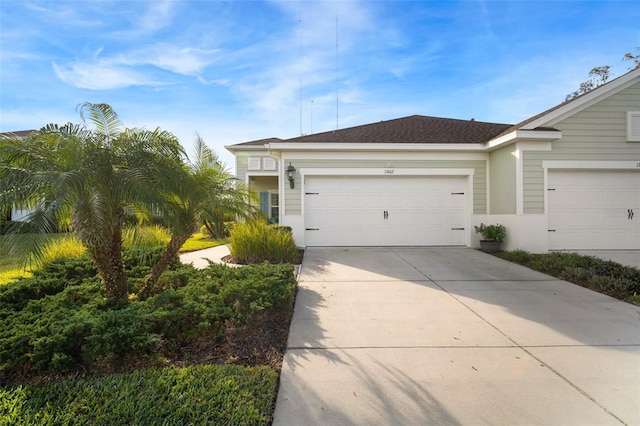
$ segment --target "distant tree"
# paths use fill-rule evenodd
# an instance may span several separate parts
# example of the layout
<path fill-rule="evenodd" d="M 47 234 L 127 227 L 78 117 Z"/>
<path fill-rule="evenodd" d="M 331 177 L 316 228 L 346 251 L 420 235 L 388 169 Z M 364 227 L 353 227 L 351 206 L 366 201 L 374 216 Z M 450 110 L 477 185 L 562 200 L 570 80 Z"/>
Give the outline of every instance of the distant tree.
<path fill-rule="evenodd" d="M 566 96 L 565 101 L 570 100 L 589 92 L 594 89 L 606 83 L 614 74 L 610 71 L 611 66 L 607 65 L 595 67 L 589 72 L 590 79 L 581 83 L 580 84 L 578 89 Z M 640 68 L 640 47 L 636 47 L 637 54 L 627 53 L 623 56 L 622 61 L 630 61 L 635 65 L 628 70 L 632 70 Z"/>
<path fill-rule="evenodd" d="M 634 55 L 631 53 L 626 53 L 623 57 L 622 61 L 631 61 L 634 65 L 635 66 L 629 68 L 629 70 L 634 70 L 640 68 L 640 47 L 636 47 L 636 51 L 637 53 L 638 54 Z"/>
<path fill-rule="evenodd" d="M 577 90 L 566 96 L 565 101 L 571 100 L 600 86 L 606 83 L 611 76 L 613 75 L 610 70 L 611 66 L 607 65 L 595 67 L 589 72 L 589 76 L 593 78 L 586 81 L 582 82 Z"/>

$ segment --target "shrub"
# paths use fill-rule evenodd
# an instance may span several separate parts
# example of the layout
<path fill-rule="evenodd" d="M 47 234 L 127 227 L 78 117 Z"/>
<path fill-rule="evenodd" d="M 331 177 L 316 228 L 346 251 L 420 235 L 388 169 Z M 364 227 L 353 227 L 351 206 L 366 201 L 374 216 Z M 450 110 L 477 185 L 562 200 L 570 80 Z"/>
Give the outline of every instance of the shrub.
<path fill-rule="evenodd" d="M 531 254 L 525 251 L 521 250 L 513 250 L 515 251 L 505 252 L 501 253 L 501 257 L 512 262 L 521 264 L 525 264 L 531 260 Z"/>
<path fill-rule="evenodd" d="M 265 261 L 272 263 L 295 263 L 298 257 L 298 251 L 292 234 L 283 227 L 277 227 L 271 226 L 264 221 L 240 222 L 231 230 L 230 249 L 232 257 L 239 263 L 261 263 Z"/>
<path fill-rule="evenodd" d="M 255 312 L 292 308 L 295 285 L 293 265 L 272 265 L 267 263 L 240 268 L 232 268 L 225 265 L 212 265 L 204 270 L 197 270 L 190 265 L 185 265 L 168 272 L 161 281 L 165 291 L 144 301 L 116 302 L 105 298 L 104 289 L 97 277 L 91 261 L 84 255 L 75 258 L 59 259 L 36 272 L 36 276 L 0 287 L 0 374 L 12 374 L 34 370 L 42 372 L 67 370 L 102 359 L 128 354 L 143 353 L 154 348 L 162 340 L 177 342 L 187 341 L 205 335 L 214 338 L 222 334 L 226 322 L 247 323 Z M 142 271 L 146 265 L 138 265 L 133 270 Z"/>
<path fill-rule="evenodd" d="M 592 256 L 587 256 L 569 252 L 553 252 L 545 254 L 532 254 L 521 251 L 507 252 L 498 255 L 501 257 L 539 271 L 586 287 L 614 297 L 636 303 L 637 299 L 635 295 L 640 294 L 640 270 L 631 267 L 627 267 L 611 261 L 599 259 Z"/>
<path fill-rule="evenodd" d="M 54 295 L 62 291 L 69 286 L 78 285 L 88 279 L 95 278 L 97 271 L 92 262 L 86 255 L 67 258 L 58 258 L 48 263 L 41 268 L 34 271 L 32 277 L 21 279 L 9 285 L 0 286 L 0 318 L 2 318 L 6 309 L 13 310 L 22 309 L 29 301 L 40 299 L 49 295 Z"/>
<path fill-rule="evenodd" d="M 265 263 L 252 265 L 242 268 L 231 268 L 224 265 L 212 265 L 208 271 L 220 271 L 225 268 L 227 273 L 233 271 L 233 277 L 225 278 L 225 283 L 220 289 L 220 296 L 224 305 L 234 307 L 233 319 L 238 322 L 244 323 L 249 321 L 253 314 L 267 310 L 283 310 L 292 308 L 294 298 L 295 282 L 293 266 L 289 264 L 272 265 Z"/>
<path fill-rule="evenodd" d="M 480 226 L 474 226 L 475 232 L 481 234 L 483 241 L 489 241 L 502 242 L 506 236 L 506 227 L 500 224 L 492 225 L 485 225 L 481 222 Z"/>
<path fill-rule="evenodd" d="M 200 233 L 207 238 L 212 239 L 224 239 L 229 237 L 231 229 L 235 226 L 235 221 L 227 221 L 221 222 L 215 221 L 217 222 L 209 222 L 210 228 L 203 224 L 200 229 Z"/>
<path fill-rule="evenodd" d="M 295 279 L 292 265 L 273 265 L 266 263 L 261 265 L 251 265 L 244 268 L 233 268 L 225 265 L 213 264 L 206 269 L 199 271 L 192 269 L 193 273 L 189 275 L 189 282 L 185 287 L 170 289 L 148 299 L 141 307 L 147 320 L 151 326 L 151 331 L 171 340 L 188 340 L 204 334 L 214 337 L 221 335 L 225 321 L 233 320 L 240 325 L 249 322 L 255 313 L 267 310 L 292 309 L 295 287 Z"/>

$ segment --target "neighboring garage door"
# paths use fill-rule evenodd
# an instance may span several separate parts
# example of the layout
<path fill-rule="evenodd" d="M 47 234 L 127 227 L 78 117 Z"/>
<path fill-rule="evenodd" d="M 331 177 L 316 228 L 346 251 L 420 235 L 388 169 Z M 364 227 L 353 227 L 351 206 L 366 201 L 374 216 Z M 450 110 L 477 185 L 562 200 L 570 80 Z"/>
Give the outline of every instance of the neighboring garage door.
<path fill-rule="evenodd" d="M 387 246 L 464 245 L 465 241 L 464 225 L 466 216 L 465 203 L 466 178 L 462 176 L 308 176 L 305 181 L 305 237 L 307 246 Z"/>
<path fill-rule="evenodd" d="M 549 248 L 553 250 L 598 249 L 640 249 L 640 172 L 626 171 L 556 171 L 550 170 L 548 176 L 548 202 Z"/>

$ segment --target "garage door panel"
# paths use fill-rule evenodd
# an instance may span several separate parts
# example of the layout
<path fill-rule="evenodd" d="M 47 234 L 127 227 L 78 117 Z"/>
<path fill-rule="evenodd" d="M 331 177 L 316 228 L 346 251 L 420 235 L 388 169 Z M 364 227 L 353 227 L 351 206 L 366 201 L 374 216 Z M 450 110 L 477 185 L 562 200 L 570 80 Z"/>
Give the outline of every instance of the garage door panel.
<path fill-rule="evenodd" d="M 464 193 L 466 178 L 461 176 L 433 177 L 408 177 L 388 176 L 382 177 L 314 176 L 305 178 L 305 193 L 311 193 L 305 197 L 305 225 L 307 229 L 306 240 L 308 245 L 372 245 L 388 246 L 399 245 L 464 245 L 464 231 L 450 229 L 464 227 L 466 208 L 465 195 L 452 195 L 452 193 Z"/>
<path fill-rule="evenodd" d="M 640 249 L 640 185 L 640 172 L 632 171 L 597 171 L 550 171 L 548 186 L 550 190 L 548 195 L 549 211 L 549 249 Z M 633 219 L 628 215 L 629 210 L 634 212 Z"/>

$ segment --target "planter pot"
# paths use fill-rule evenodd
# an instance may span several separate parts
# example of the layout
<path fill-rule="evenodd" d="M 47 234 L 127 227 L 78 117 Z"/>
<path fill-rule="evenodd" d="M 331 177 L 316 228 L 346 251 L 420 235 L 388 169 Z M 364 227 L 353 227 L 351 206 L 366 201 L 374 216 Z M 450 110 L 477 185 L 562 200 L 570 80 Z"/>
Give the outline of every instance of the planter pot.
<path fill-rule="evenodd" d="M 481 251 L 488 253 L 493 253 L 498 252 L 500 248 L 501 242 L 497 241 L 488 241 L 482 240 L 481 239 L 480 244 Z"/>

